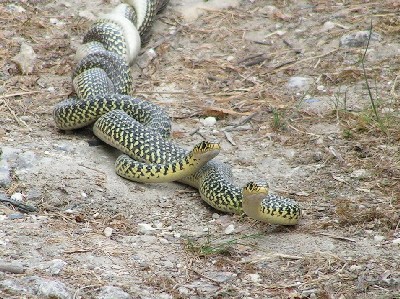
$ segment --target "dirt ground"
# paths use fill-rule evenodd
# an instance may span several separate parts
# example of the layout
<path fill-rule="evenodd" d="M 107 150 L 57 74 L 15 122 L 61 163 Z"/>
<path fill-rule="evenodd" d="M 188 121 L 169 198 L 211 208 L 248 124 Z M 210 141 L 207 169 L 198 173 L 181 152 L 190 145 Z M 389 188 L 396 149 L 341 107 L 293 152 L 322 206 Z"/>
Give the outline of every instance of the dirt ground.
<path fill-rule="evenodd" d="M 2 159 L 10 165 L 11 182 L 0 187 L 0 194 L 10 196 L 21 192 L 26 203 L 38 208 L 37 212 L 22 214 L 9 205 L 0 205 L 0 262 L 21 267 L 22 271 L 0 271 L 0 298 L 249 298 L 400 298 L 399 142 L 400 4 L 396 1 L 281 1 L 239 0 L 231 1 L 173 0 L 155 22 L 151 39 L 132 68 L 135 94 L 140 94 L 168 110 L 173 122 L 173 137 L 178 144 L 189 148 L 204 138 L 221 142 L 224 151 L 217 158 L 232 165 L 237 185 L 250 180 L 267 180 L 273 192 L 295 199 L 301 205 L 303 216 L 298 226 L 286 227 L 263 224 L 248 218 L 220 213 L 204 204 L 195 190 L 179 184 L 140 185 L 117 177 L 113 168 L 118 152 L 105 145 L 92 146 L 93 137 L 90 128 L 67 133 L 57 130 L 52 119 L 53 106 L 73 93 L 70 77 L 75 64 L 74 53 L 95 16 L 116 6 L 117 1 L 26 1 L 0 2 L 0 144 L 3 151 Z M 36 56 L 25 71 L 18 65 L 21 43 L 31 46 Z M 56 281 L 63 285 L 65 293 L 47 294 L 41 285 Z M 104 287 L 117 287 L 124 295 L 104 295 Z M 217 121 L 212 125 L 206 117 L 215 117 Z"/>

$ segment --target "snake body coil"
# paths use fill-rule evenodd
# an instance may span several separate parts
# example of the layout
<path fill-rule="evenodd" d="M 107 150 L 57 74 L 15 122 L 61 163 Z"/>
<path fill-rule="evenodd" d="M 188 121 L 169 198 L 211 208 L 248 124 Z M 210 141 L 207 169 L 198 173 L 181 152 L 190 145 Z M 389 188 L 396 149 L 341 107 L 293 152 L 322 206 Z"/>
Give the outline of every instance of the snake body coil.
<path fill-rule="evenodd" d="M 77 98 L 68 99 L 58 104 L 52 113 L 58 128 L 68 130 L 84 127 L 95 122 L 93 131 L 96 136 L 125 153 L 116 160 L 116 172 L 121 176 L 138 182 L 159 182 L 178 181 L 197 188 L 203 200 L 213 207 L 221 211 L 240 214 L 244 212 L 249 216 L 258 220 L 287 225 L 292 225 L 297 223 L 301 213 L 297 204 L 290 200 L 268 194 L 268 188 L 250 182 L 242 189 L 235 186 L 232 182 L 231 168 L 225 164 L 212 159 L 220 152 L 219 144 L 204 142 L 197 145 L 189 152 L 169 141 L 171 125 L 168 115 L 159 107 L 147 101 L 129 96 L 132 88 L 132 80 L 129 67 L 139 51 L 141 42 L 146 39 L 157 12 L 165 6 L 168 0 L 126 0 L 127 4 L 120 4 L 109 14 L 103 15 L 92 26 L 84 38 L 84 43 L 77 51 L 78 64 L 73 73 L 73 83 Z"/>

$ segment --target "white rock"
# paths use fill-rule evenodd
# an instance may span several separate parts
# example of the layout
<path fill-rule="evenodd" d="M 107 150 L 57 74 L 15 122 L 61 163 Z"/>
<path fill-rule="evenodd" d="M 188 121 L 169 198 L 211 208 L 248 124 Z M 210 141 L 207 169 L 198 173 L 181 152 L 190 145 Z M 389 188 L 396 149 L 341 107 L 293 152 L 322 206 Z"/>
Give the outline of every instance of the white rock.
<path fill-rule="evenodd" d="M 65 284 L 59 281 L 47 280 L 44 279 L 39 281 L 40 284 L 38 285 L 37 290 L 37 296 L 38 294 L 40 298 L 51 298 L 64 299 L 68 299 L 72 298 L 72 296 L 67 287 Z"/>
<path fill-rule="evenodd" d="M 171 260 L 167 260 L 165 261 L 164 262 L 164 266 L 167 268 L 174 268 L 174 266 L 173 262 L 169 261 Z"/>
<path fill-rule="evenodd" d="M 56 18 L 50 18 L 50 22 L 51 24 L 56 26 L 59 27 L 63 27 L 65 24 L 65 22 L 61 21 Z"/>
<path fill-rule="evenodd" d="M 12 194 L 11 199 L 17 201 L 22 202 L 24 198 L 24 195 L 21 193 L 17 192 L 17 193 Z"/>
<path fill-rule="evenodd" d="M 207 277 L 209 277 L 214 281 L 221 283 L 223 283 L 233 279 L 237 277 L 237 274 L 232 272 L 224 271 L 211 271 L 205 273 Z"/>
<path fill-rule="evenodd" d="M 190 290 L 188 288 L 181 286 L 182 287 L 178 287 L 178 291 L 179 293 L 184 295 L 188 295 L 190 294 Z"/>
<path fill-rule="evenodd" d="M 79 14 L 79 17 L 85 18 L 89 20 L 95 20 L 96 18 L 96 17 L 92 12 L 88 11 L 84 11 L 86 10 L 82 11 L 79 11 L 78 16 Z"/>
<path fill-rule="evenodd" d="M 220 216 L 218 213 L 213 213 L 212 217 L 213 219 L 217 219 L 221 217 Z"/>
<path fill-rule="evenodd" d="M 160 229 L 164 226 L 163 225 L 161 222 L 158 222 L 154 224 L 155 228 Z"/>
<path fill-rule="evenodd" d="M 245 276 L 247 280 L 251 281 L 255 283 L 258 283 L 262 281 L 260 280 L 262 280 L 260 275 L 256 273 L 252 274 L 248 274 Z"/>
<path fill-rule="evenodd" d="M 355 32 L 348 34 L 343 35 L 340 39 L 340 46 L 349 47 L 365 47 L 368 42 L 369 37 L 370 35 L 370 31 L 357 31 L 359 32 Z M 382 38 L 380 34 L 373 32 L 372 33 L 370 39 L 370 43 L 373 41 L 380 41 Z"/>
<path fill-rule="evenodd" d="M 131 299 L 132 297 L 127 293 L 120 288 L 118 287 L 110 286 L 106 286 L 102 288 L 97 298 L 100 299 L 112 299 L 110 298 L 117 299 Z"/>
<path fill-rule="evenodd" d="M 381 241 L 385 240 L 385 237 L 381 235 L 375 235 L 374 237 L 374 241 L 379 242 L 383 242 Z"/>
<path fill-rule="evenodd" d="M 52 275 L 58 275 L 63 269 L 67 264 L 66 262 L 60 259 L 53 259 L 50 263 L 48 270 Z"/>
<path fill-rule="evenodd" d="M 332 29 L 335 28 L 336 25 L 334 25 L 336 24 L 330 21 L 328 21 L 324 23 L 322 29 L 323 31 L 327 31 Z"/>
<path fill-rule="evenodd" d="M 381 112 L 384 113 L 393 113 L 395 110 L 393 108 L 387 107 L 385 107 L 381 109 Z"/>
<path fill-rule="evenodd" d="M 313 85 L 314 80 L 311 78 L 295 76 L 290 78 L 287 84 L 287 87 L 291 89 L 295 89 L 297 90 L 304 91 L 308 90 L 311 86 L 312 83 Z"/>
<path fill-rule="evenodd" d="M 162 299 L 171 299 L 173 298 L 172 295 L 166 293 L 162 293 L 158 295 L 157 294 L 157 298 Z"/>
<path fill-rule="evenodd" d="M 351 265 L 349 268 L 350 271 L 352 272 L 357 271 L 362 269 L 363 267 L 359 265 Z"/>
<path fill-rule="evenodd" d="M 170 242 L 168 240 L 164 238 L 160 238 L 159 240 L 161 244 L 167 244 Z"/>
<path fill-rule="evenodd" d="M 398 239 L 395 239 L 391 242 L 394 244 L 400 244 L 400 238 L 396 238 Z"/>
<path fill-rule="evenodd" d="M 15 56 L 11 60 L 16 63 L 18 66 L 22 74 L 29 74 L 33 72 L 34 67 L 36 59 L 36 54 L 31 46 L 26 43 L 22 43 L 20 48 L 20 52 Z"/>
<path fill-rule="evenodd" d="M 106 227 L 103 232 L 105 236 L 109 238 L 109 236 L 110 238 L 113 232 L 113 229 L 110 227 Z"/>
<path fill-rule="evenodd" d="M 370 174 L 366 171 L 368 170 L 362 169 L 357 169 L 359 170 L 354 170 L 350 175 L 350 177 L 355 178 L 365 178 Z"/>
<path fill-rule="evenodd" d="M 211 127 L 215 125 L 217 121 L 215 117 L 207 117 L 204 119 L 200 119 L 200 121 L 203 125 L 207 127 Z"/>
<path fill-rule="evenodd" d="M 236 227 L 232 224 L 231 224 L 229 225 L 228 225 L 224 231 L 225 234 L 232 234 L 234 232 L 235 228 Z"/>
<path fill-rule="evenodd" d="M 154 59 L 156 56 L 157 58 L 157 54 L 153 48 L 151 48 L 137 58 L 136 62 L 139 66 L 142 69 L 146 68 Z"/>
<path fill-rule="evenodd" d="M 152 234 L 156 229 L 151 226 L 151 224 L 143 223 L 138 223 L 138 232 L 142 234 Z"/>
<path fill-rule="evenodd" d="M 25 12 L 26 10 L 22 7 L 18 5 L 13 4 L 9 4 L 8 6 L 7 4 L 7 10 L 12 11 L 19 13 Z"/>

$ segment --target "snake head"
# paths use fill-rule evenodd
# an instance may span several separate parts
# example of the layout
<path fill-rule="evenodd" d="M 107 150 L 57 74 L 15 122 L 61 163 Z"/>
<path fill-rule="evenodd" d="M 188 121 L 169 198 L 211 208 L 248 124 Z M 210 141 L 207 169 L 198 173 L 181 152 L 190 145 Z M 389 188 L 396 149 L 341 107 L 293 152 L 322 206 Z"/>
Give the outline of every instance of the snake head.
<path fill-rule="evenodd" d="M 297 203 L 289 199 L 268 193 L 268 184 L 264 183 L 250 182 L 243 187 L 242 197 L 243 195 L 242 204 L 242 208 L 246 215 L 254 219 L 273 224 L 288 225 L 293 225 L 297 224 L 301 214 L 301 210 Z"/>
<path fill-rule="evenodd" d="M 194 150 L 201 152 L 207 152 L 211 150 L 221 150 L 221 147 L 219 143 L 213 143 L 206 141 L 202 141 L 194 147 Z"/>
<path fill-rule="evenodd" d="M 202 141 L 195 146 L 191 152 L 196 159 L 200 159 L 206 161 L 208 161 L 212 159 L 218 155 L 221 149 L 221 147 L 219 143 L 213 143 L 206 141 Z"/>
<path fill-rule="evenodd" d="M 256 182 L 250 181 L 252 182 L 248 182 L 243 188 L 243 196 L 245 197 L 250 196 L 254 197 L 259 195 L 261 199 L 262 198 L 266 196 L 264 195 L 267 195 L 269 191 L 269 186 L 267 182 Z"/>

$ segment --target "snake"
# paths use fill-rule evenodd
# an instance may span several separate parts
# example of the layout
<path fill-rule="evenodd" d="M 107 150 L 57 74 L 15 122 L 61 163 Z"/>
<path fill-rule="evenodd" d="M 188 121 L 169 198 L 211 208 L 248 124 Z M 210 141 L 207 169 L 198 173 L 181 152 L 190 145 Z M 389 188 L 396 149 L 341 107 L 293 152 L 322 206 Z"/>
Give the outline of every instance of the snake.
<path fill-rule="evenodd" d="M 215 159 L 221 149 L 219 143 L 202 141 L 189 150 L 183 148 L 171 140 L 171 123 L 167 112 L 159 106 L 138 96 L 131 96 L 133 83 L 130 68 L 140 51 L 141 46 L 147 42 L 156 15 L 165 8 L 169 0 L 126 0 L 107 14 L 100 15 L 90 28 L 83 39 L 83 44 L 77 49 L 76 56 L 77 64 L 72 73 L 72 82 L 76 96 L 68 98 L 55 105 L 53 115 L 56 126 L 61 130 L 72 130 L 93 124 L 93 133 L 101 140 L 122 152 L 115 162 L 115 170 L 118 175 L 132 181 L 143 183 L 162 183 L 175 181 L 197 188 L 201 197 L 208 205 L 222 212 L 246 215 L 253 219 L 273 224 L 288 225 L 297 225 L 301 216 L 301 210 L 299 204 L 293 200 L 269 193 L 268 183 L 249 182 L 242 188 L 233 184 L 232 166 Z"/>

